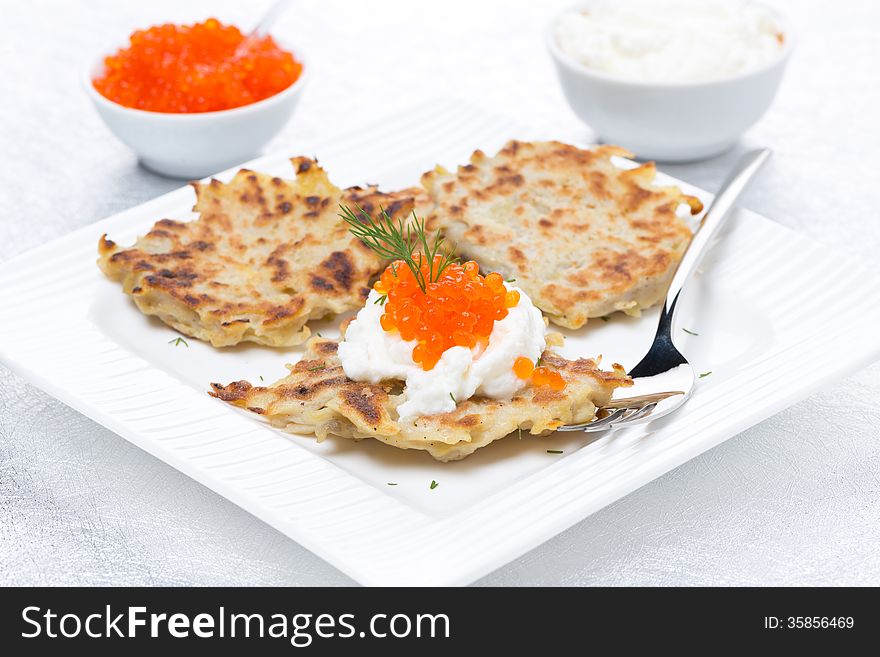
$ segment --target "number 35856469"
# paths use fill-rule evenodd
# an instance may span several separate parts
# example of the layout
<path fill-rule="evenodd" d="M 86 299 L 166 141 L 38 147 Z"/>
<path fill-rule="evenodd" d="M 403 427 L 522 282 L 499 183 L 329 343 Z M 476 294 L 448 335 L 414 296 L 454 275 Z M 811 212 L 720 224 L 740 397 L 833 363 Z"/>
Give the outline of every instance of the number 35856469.
<path fill-rule="evenodd" d="M 765 627 L 769 629 L 781 628 L 792 629 L 850 629 L 854 627 L 854 617 L 798 616 L 790 616 L 788 617 L 765 617 Z"/>

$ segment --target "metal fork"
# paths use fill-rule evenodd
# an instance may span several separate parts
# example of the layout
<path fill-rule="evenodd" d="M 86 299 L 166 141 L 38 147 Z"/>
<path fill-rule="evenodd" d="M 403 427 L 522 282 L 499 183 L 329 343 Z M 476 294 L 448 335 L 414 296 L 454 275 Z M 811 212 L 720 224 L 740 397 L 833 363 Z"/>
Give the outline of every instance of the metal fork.
<path fill-rule="evenodd" d="M 730 214 L 735 202 L 771 154 L 771 150 L 766 148 L 750 151 L 740 160 L 728 176 L 706 213 L 675 273 L 662 308 L 654 340 L 646 355 L 629 373 L 635 385 L 628 389 L 629 397 L 613 400 L 598 410 L 596 419 L 586 423 L 559 427 L 557 431 L 598 431 L 623 427 L 653 420 L 666 415 L 681 407 L 693 392 L 696 380 L 694 369 L 672 343 L 672 328 L 675 309 L 682 289 L 698 266 L 722 226 Z"/>

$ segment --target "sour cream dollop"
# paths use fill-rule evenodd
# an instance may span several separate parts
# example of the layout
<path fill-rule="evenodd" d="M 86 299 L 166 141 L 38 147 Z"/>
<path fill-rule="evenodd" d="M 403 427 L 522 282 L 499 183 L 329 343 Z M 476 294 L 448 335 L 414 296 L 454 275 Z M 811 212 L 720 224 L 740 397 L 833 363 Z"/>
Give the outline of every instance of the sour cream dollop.
<path fill-rule="evenodd" d="M 563 15 L 556 24 L 555 33 L 558 45 L 567 54 L 589 69 L 636 81 L 653 82 L 692 82 L 718 79 L 756 69 L 771 62 L 783 49 L 784 37 L 772 13 L 761 6 L 732 0 L 598 0 L 583 9 Z"/>
<path fill-rule="evenodd" d="M 520 294 L 518 305 L 508 308 L 507 317 L 495 322 L 486 349 L 457 346 L 447 349 L 433 369 L 425 371 L 412 360 L 412 353 L 417 341 L 404 341 L 396 331 L 388 332 L 381 327 L 380 318 L 384 311 L 383 306 L 376 303 L 380 296 L 375 290 L 371 292 L 364 307 L 350 324 L 338 349 L 338 355 L 347 376 L 353 380 L 373 383 L 393 379 L 405 381 L 404 401 L 398 408 L 400 419 L 405 420 L 413 417 L 454 411 L 457 402 L 465 401 L 476 394 L 495 399 L 509 399 L 528 383 L 513 373 L 514 360 L 522 356 L 537 361 L 546 347 L 546 327 L 541 313 L 522 290 L 506 285 L 508 290 L 516 289 Z"/>

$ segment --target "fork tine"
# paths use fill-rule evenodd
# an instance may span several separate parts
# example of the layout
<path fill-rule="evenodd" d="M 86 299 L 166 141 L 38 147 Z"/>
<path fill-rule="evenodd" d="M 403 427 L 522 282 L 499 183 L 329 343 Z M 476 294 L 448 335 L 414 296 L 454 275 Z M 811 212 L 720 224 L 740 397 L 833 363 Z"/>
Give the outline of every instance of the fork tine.
<path fill-rule="evenodd" d="M 586 432 L 594 432 L 620 428 L 626 426 L 630 420 L 636 416 L 641 414 L 645 407 L 640 408 L 623 408 L 600 420 L 586 424 L 582 430 Z"/>
<path fill-rule="evenodd" d="M 624 426 L 630 422 L 644 417 L 650 414 L 657 406 L 657 402 L 646 402 L 642 406 L 618 408 L 607 416 L 598 420 L 577 425 L 568 425 L 558 428 L 557 431 L 582 431 L 589 432 L 605 430 L 612 427 L 617 428 Z"/>
<path fill-rule="evenodd" d="M 656 407 L 658 403 L 654 402 L 648 404 L 625 418 L 614 426 L 618 427 L 649 415 Z"/>
<path fill-rule="evenodd" d="M 593 431 L 605 428 L 631 410 L 627 408 L 622 408 L 616 410 L 609 415 L 601 419 L 576 425 L 565 425 L 557 429 L 557 431 Z"/>
<path fill-rule="evenodd" d="M 642 408 L 648 403 L 661 401 L 669 397 L 679 395 L 684 395 L 685 391 L 669 391 L 667 392 L 662 392 L 642 395 L 634 397 L 627 397 L 620 399 L 613 399 L 602 406 L 603 409 L 622 408 Z"/>
<path fill-rule="evenodd" d="M 634 421 L 650 414 L 657 406 L 659 402 L 671 396 L 684 395 L 684 391 L 670 391 L 643 395 L 634 397 L 612 400 L 598 409 L 596 411 L 611 411 L 606 417 L 575 425 L 563 425 L 555 430 L 560 431 L 598 431 L 608 429 L 612 427 L 616 428 L 630 421 Z"/>

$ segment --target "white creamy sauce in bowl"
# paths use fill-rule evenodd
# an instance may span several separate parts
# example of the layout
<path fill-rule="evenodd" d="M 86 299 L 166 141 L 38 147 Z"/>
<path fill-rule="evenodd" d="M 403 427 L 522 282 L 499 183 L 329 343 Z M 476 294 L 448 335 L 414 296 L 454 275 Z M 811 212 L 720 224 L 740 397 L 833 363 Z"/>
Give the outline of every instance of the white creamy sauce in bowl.
<path fill-rule="evenodd" d="M 391 379 L 405 381 L 404 400 L 397 410 L 401 419 L 453 411 L 457 404 L 477 394 L 494 399 L 508 399 L 527 385 L 527 381 L 518 378 L 513 371 L 514 361 L 521 356 L 537 361 L 546 347 L 546 325 L 540 312 L 522 290 L 506 285 L 508 290 L 516 289 L 520 294 L 519 304 L 509 309 L 506 317 L 495 322 L 486 349 L 456 346 L 446 350 L 433 369 L 426 371 L 412 360 L 412 352 L 418 341 L 404 341 L 397 331 L 387 332 L 380 326 L 380 318 L 385 308 L 376 302 L 381 295 L 372 290 L 365 305 L 347 328 L 344 340 L 339 344 L 338 355 L 347 376 L 352 380 L 374 383 Z"/>
<path fill-rule="evenodd" d="M 763 67 L 778 57 L 784 46 L 784 36 L 772 13 L 764 7 L 735 0 L 597 0 L 584 8 L 562 15 L 555 26 L 556 41 L 562 51 L 588 69 L 633 81 L 652 82 L 702 82 L 728 77 Z"/>

